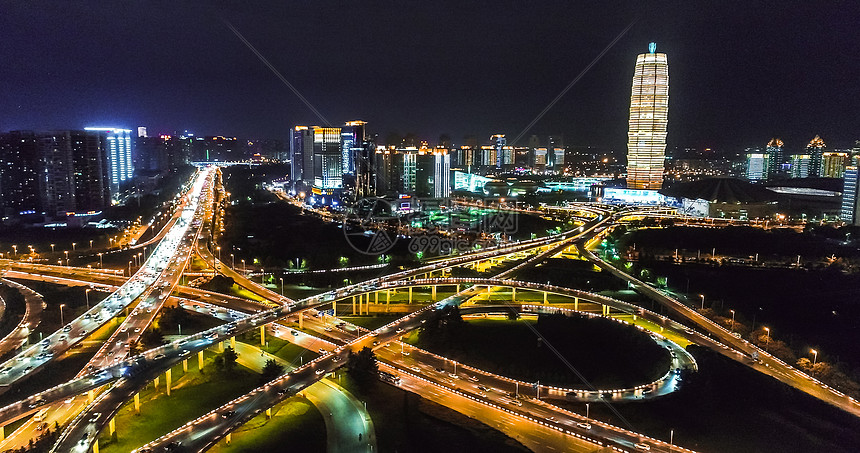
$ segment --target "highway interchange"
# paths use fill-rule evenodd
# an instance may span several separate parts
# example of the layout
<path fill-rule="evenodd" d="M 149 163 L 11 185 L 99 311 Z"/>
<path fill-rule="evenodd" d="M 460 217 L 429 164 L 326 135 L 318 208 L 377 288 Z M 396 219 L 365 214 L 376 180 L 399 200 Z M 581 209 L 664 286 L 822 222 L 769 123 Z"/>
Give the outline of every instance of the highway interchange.
<path fill-rule="evenodd" d="M 817 397 L 859 415 L 858 403 L 745 342 L 663 293 L 615 269 L 587 250 L 583 244 L 632 211 L 621 213 L 602 206 L 582 206 L 579 211 L 579 228 L 550 237 L 512 243 L 435 261 L 421 267 L 354 284 L 294 302 L 255 283 L 226 265 L 206 244 L 203 220 L 214 216 L 212 204 L 218 173 L 213 167 L 200 170 L 167 225 L 149 242 L 159 244 L 131 278 L 88 269 L 6 262 L 6 277 L 38 279 L 59 283 L 96 285 L 113 293 L 51 335 L 0 365 L 0 385 L 7 388 L 25 379 L 127 308 L 131 312 L 75 379 L 0 409 L 0 421 L 5 424 L 49 405 L 70 420 L 52 451 L 90 451 L 116 412 L 148 383 L 173 366 L 221 343 L 233 341 L 238 334 L 262 327 L 265 332 L 317 352 L 320 356 L 245 395 L 162 436 L 137 451 L 160 451 L 180 446 L 185 451 L 205 451 L 243 423 L 297 392 L 314 388 L 314 384 L 343 365 L 349 352 L 368 347 L 375 349 L 382 368 L 399 376 L 398 386 L 483 421 L 538 451 L 595 451 L 605 447 L 615 451 L 688 451 L 666 442 L 592 420 L 553 405 L 552 398 L 599 402 L 606 398 L 654 398 L 673 390 L 675 369 L 695 367 L 695 361 L 668 335 L 706 346 Z M 525 314 L 560 308 L 549 304 L 517 302 L 515 287 L 521 291 L 567 296 L 593 308 L 600 307 L 601 315 L 618 314 L 644 321 L 653 339 L 673 352 L 673 365 L 661 380 L 632 389 L 559 389 L 543 387 L 543 399 L 515 395 L 520 383 L 463 365 L 458 372 L 441 366 L 447 359 L 417 349 L 405 356 L 398 338 L 420 326 L 446 305 L 462 305 L 464 314 L 494 314 L 512 307 Z M 585 258 L 631 283 L 639 291 L 673 310 L 676 315 L 705 334 L 641 307 L 575 290 L 512 280 L 512 275 L 524 266 L 533 265 L 575 244 Z M 416 310 L 381 328 L 369 331 L 316 312 L 339 300 L 367 298 L 385 291 L 428 286 L 456 288 L 455 294 L 429 304 L 418 304 Z M 217 316 L 224 324 L 133 356 L 128 353 L 130 343 L 138 339 L 165 304 Z M 193 253 L 244 287 L 269 301 L 262 303 L 177 285 Z M 524 261 L 488 279 L 457 279 L 444 276 L 450 267 L 502 259 L 516 256 Z M 503 307 L 469 304 L 478 295 L 505 289 L 513 291 L 511 302 Z M 288 319 L 302 319 L 302 332 L 288 327 Z M 21 339 L 12 334 L 0 343 L 5 348 Z M 338 451 L 369 451 L 368 443 Z M 334 398 L 330 392 L 317 398 L 324 404 Z M 91 392 L 87 398 L 75 398 L 73 407 L 64 401 Z"/>

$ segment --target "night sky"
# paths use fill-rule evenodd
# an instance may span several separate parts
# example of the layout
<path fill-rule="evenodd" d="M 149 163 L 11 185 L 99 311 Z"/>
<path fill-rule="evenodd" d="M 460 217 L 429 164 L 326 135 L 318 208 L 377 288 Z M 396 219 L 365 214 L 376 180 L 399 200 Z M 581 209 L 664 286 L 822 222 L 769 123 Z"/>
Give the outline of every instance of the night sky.
<path fill-rule="evenodd" d="M 383 139 L 391 132 L 413 132 L 433 143 L 444 132 L 460 144 L 465 133 L 484 139 L 494 132 L 514 137 L 631 22 L 637 22 L 528 134 L 564 134 L 566 144 L 602 146 L 625 151 L 631 80 L 636 56 L 655 40 L 670 64 L 669 147 L 708 147 L 729 151 L 766 143 L 771 136 L 783 137 L 789 151 L 798 151 L 817 133 L 832 147 L 850 147 L 860 136 L 860 3 L 855 1 L 801 2 L 658 2 L 587 2 L 601 7 L 580 6 L 573 2 L 494 1 L 420 2 L 353 1 L 201 2 L 26 2 L 1 0 L 0 5 L 0 130 L 76 128 L 92 125 L 147 126 L 151 134 L 186 129 L 200 135 L 234 135 L 246 138 L 285 138 L 290 125 L 322 123 L 241 42 L 221 20 L 229 20 L 332 124 L 360 118 Z"/>

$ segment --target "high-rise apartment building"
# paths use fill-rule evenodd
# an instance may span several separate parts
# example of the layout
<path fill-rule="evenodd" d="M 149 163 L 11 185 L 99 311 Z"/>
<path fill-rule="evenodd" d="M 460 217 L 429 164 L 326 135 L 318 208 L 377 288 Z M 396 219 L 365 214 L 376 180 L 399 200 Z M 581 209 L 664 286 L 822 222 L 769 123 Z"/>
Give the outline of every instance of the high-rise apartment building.
<path fill-rule="evenodd" d="M 131 130 L 118 128 L 104 127 L 88 127 L 84 130 L 104 133 L 107 141 L 108 167 L 108 173 L 111 185 L 115 192 L 120 184 L 132 178 L 134 170 L 132 155 L 132 143 Z"/>
<path fill-rule="evenodd" d="M 822 160 L 824 151 L 826 147 L 824 142 L 817 134 L 806 147 L 806 154 L 810 155 L 809 176 L 813 177 L 821 176 L 822 172 Z"/>
<path fill-rule="evenodd" d="M 760 148 L 746 148 L 746 177 L 748 180 L 757 182 L 762 181 L 766 181 L 768 178 L 768 171 L 770 160 L 768 154 L 763 152 Z"/>
<path fill-rule="evenodd" d="M 41 213 L 43 209 L 39 179 L 42 173 L 41 168 L 41 161 L 37 144 L 37 135 L 31 131 L 12 131 L 12 132 L 0 134 L 0 207 L 4 216 L 20 215 Z"/>
<path fill-rule="evenodd" d="M 772 138 L 768 143 L 766 149 L 766 153 L 768 157 L 767 175 L 766 180 L 772 180 L 780 173 L 784 157 L 784 144 L 782 140 L 777 138 Z"/>
<path fill-rule="evenodd" d="M 631 189 L 658 189 L 662 187 L 667 131 L 668 95 L 668 66 L 666 53 L 656 53 L 656 43 L 650 43 L 648 53 L 638 55 L 632 85 L 628 138 L 627 187 Z"/>
<path fill-rule="evenodd" d="M 71 149 L 73 164 L 73 187 L 75 198 L 75 211 L 91 211 L 100 210 L 110 205 L 109 173 L 108 168 L 109 160 L 105 155 L 105 151 L 111 146 L 110 137 L 85 131 L 69 131 L 64 133 Z M 127 140 L 123 146 L 130 147 Z M 132 175 L 126 175 L 126 179 L 130 179 Z"/>
<path fill-rule="evenodd" d="M 851 225 L 860 226 L 860 218 L 858 214 L 860 199 L 860 194 L 858 194 L 858 188 L 860 188 L 860 184 L 858 184 L 858 168 L 857 161 L 855 160 L 845 168 L 843 187 L 841 209 L 840 216 L 841 220 Z"/>
<path fill-rule="evenodd" d="M 813 159 L 811 155 L 807 154 L 793 154 L 790 158 L 790 178 L 804 178 L 817 176 L 817 174 L 813 168 Z"/>
<path fill-rule="evenodd" d="M 822 166 L 820 176 L 828 178 L 842 178 L 845 172 L 849 157 L 849 153 L 845 152 L 823 152 L 822 157 Z"/>

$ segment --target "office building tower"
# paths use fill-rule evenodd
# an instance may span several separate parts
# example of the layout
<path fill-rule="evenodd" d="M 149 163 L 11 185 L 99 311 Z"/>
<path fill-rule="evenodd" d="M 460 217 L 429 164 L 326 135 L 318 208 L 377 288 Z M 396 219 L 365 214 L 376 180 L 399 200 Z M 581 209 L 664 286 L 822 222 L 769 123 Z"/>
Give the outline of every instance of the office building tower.
<path fill-rule="evenodd" d="M 790 156 L 790 178 L 804 178 L 816 176 L 818 175 L 812 171 L 812 156 L 808 154 L 795 154 Z"/>
<path fill-rule="evenodd" d="M 849 157 L 849 152 L 840 152 L 822 152 L 822 166 L 820 176 L 828 178 L 842 178 L 844 174 Z"/>
<path fill-rule="evenodd" d="M 447 150 L 441 149 L 433 152 L 434 164 L 433 191 L 433 197 L 437 198 L 448 197 L 450 194 L 450 173 L 451 175 L 450 155 Z"/>
<path fill-rule="evenodd" d="M 344 165 L 345 173 L 354 175 L 355 185 L 355 197 L 360 198 L 376 195 L 374 170 L 375 172 L 375 144 L 368 136 L 366 132 L 366 122 L 357 120 L 346 123 L 341 132 L 342 142 L 342 155 L 349 160 L 348 165 Z"/>
<path fill-rule="evenodd" d="M 313 193 L 320 195 L 333 195 L 343 188 L 343 159 L 341 139 L 341 128 L 325 127 L 315 127 L 313 131 Z"/>
<path fill-rule="evenodd" d="M 809 176 L 812 177 L 822 176 L 822 160 L 824 151 L 826 146 L 823 140 L 817 134 L 806 147 L 806 154 L 810 155 Z"/>
<path fill-rule="evenodd" d="M 390 195 L 395 196 L 403 192 L 403 180 L 401 177 L 401 170 L 403 167 L 403 154 L 397 152 L 395 148 L 391 147 L 378 147 L 375 151 L 374 167 L 375 189 L 379 196 Z"/>
<path fill-rule="evenodd" d="M 766 179 L 771 180 L 778 176 L 781 171 L 784 158 L 784 145 L 782 140 L 777 138 L 773 138 L 767 143 L 766 151 L 768 162 Z"/>
<path fill-rule="evenodd" d="M 548 155 L 547 148 L 537 147 L 539 148 L 533 148 L 533 157 L 534 155 L 533 165 L 541 170 L 546 168 L 548 160 Z"/>
<path fill-rule="evenodd" d="M 546 170 L 549 172 L 557 172 L 564 163 L 563 152 L 564 147 L 563 136 L 559 135 L 550 135 L 547 139 L 547 145 Z M 560 163 L 557 157 L 560 153 L 562 156 Z"/>
<path fill-rule="evenodd" d="M 658 189 L 662 187 L 667 131 L 668 96 L 668 66 L 666 53 L 656 53 L 656 43 L 650 43 L 648 53 L 638 55 L 632 85 L 628 138 L 627 187 L 631 189 Z"/>
<path fill-rule="evenodd" d="M 558 173 L 562 173 L 565 162 L 565 152 L 564 148 L 554 147 L 552 150 L 552 171 Z M 549 148 L 548 151 L 549 154 Z"/>
<path fill-rule="evenodd" d="M 504 153 L 504 149 L 506 146 L 506 138 L 504 134 L 497 134 L 490 137 L 490 141 L 494 144 L 493 145 L 495 152 L 495 159 L 489 162 L 495 162 L 496 169 L 501 169 L 505 162 Z"/>
<path fill-rule="evenodd" d="M 132 158 L 132 151 L 131 130 L 127 129 L 104 127 L 88 127 L 84 130 L 104 133 L 106 137 L 108 148 L 108 172 L 110 181 L 113 191 L 117 191 L 120 184 L 132 178 L 134 169 Z"/>
<path fill-rule="evenodd" d="M 147 136 L 147 128 L 142 126 L 137 128 L 137 137 L 142 138 L 148 137 Z"/>
<path fill-rule="evenodd" d="M 412 194 L 416 193 L 417 183 L 418 153 L 412 149 L 402 154 L 402 166 L 401 179 L 402 183 L 400 188 L 402 192 Z"/>
<path fill-rule="evenodd" d="M 860 203 L 860 196 L 858 196 L 858 188 L 860 188 L 858 184 L 858 170 L 857 161 L 855 160 L 845 168 L 844 177 L 840 217 L 842 221 L 850 225 L 860 226 L 860 218 L 858 218 L 858 203 Z"/>
<path fill-rule="evenodd" d="M 291 181 L 293 185 L 293 189 L 297 191 L 307 190 L 312 185 L 313 177 L 312 160 L 313 162 L 313 134 L 312 129 L 307 126 L 296 126 L 291 129 L 290 136 Z"/>
<path fill-rule="evenodd" d="M 751 181 L 756 182 L 765 181 L 768 179 L 769 155 L 765 153 L 759 148 L 748 148 L 745 150 L 746 154 L 746 178 Z"/>

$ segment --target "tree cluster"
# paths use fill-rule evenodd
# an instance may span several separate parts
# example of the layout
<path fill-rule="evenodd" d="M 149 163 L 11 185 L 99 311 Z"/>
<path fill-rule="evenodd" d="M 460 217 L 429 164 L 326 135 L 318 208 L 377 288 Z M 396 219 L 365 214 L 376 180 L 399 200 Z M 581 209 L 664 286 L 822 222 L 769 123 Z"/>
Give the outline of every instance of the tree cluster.
<path fill-rule="evenodd" d="M 232 373 L 235 369 L 237 363 L 238 355 L 233 348 L 227 347 L 222 353 L 217 355 L 214 360 L 215 369 L 220 372 L 224 372 L 228 374 Z"/>
<path fill-rule="evenodd" d="M 372 349 L 368 347 L 364 347 L 357 353 L 350 351 L 348 357 L 346 366 L 350 374 L 356 382 L 365 387 L 370 385 L 376 381 L 378 372 L 378 366 L 375 354 Z"/>
<path fill-rule="evenodd" d="M 279 377 L 284 372 L 284 367 L 277 362 L 273 358 L 266 361 L 260 376 L 260 385 L 265 384 Z"/>

